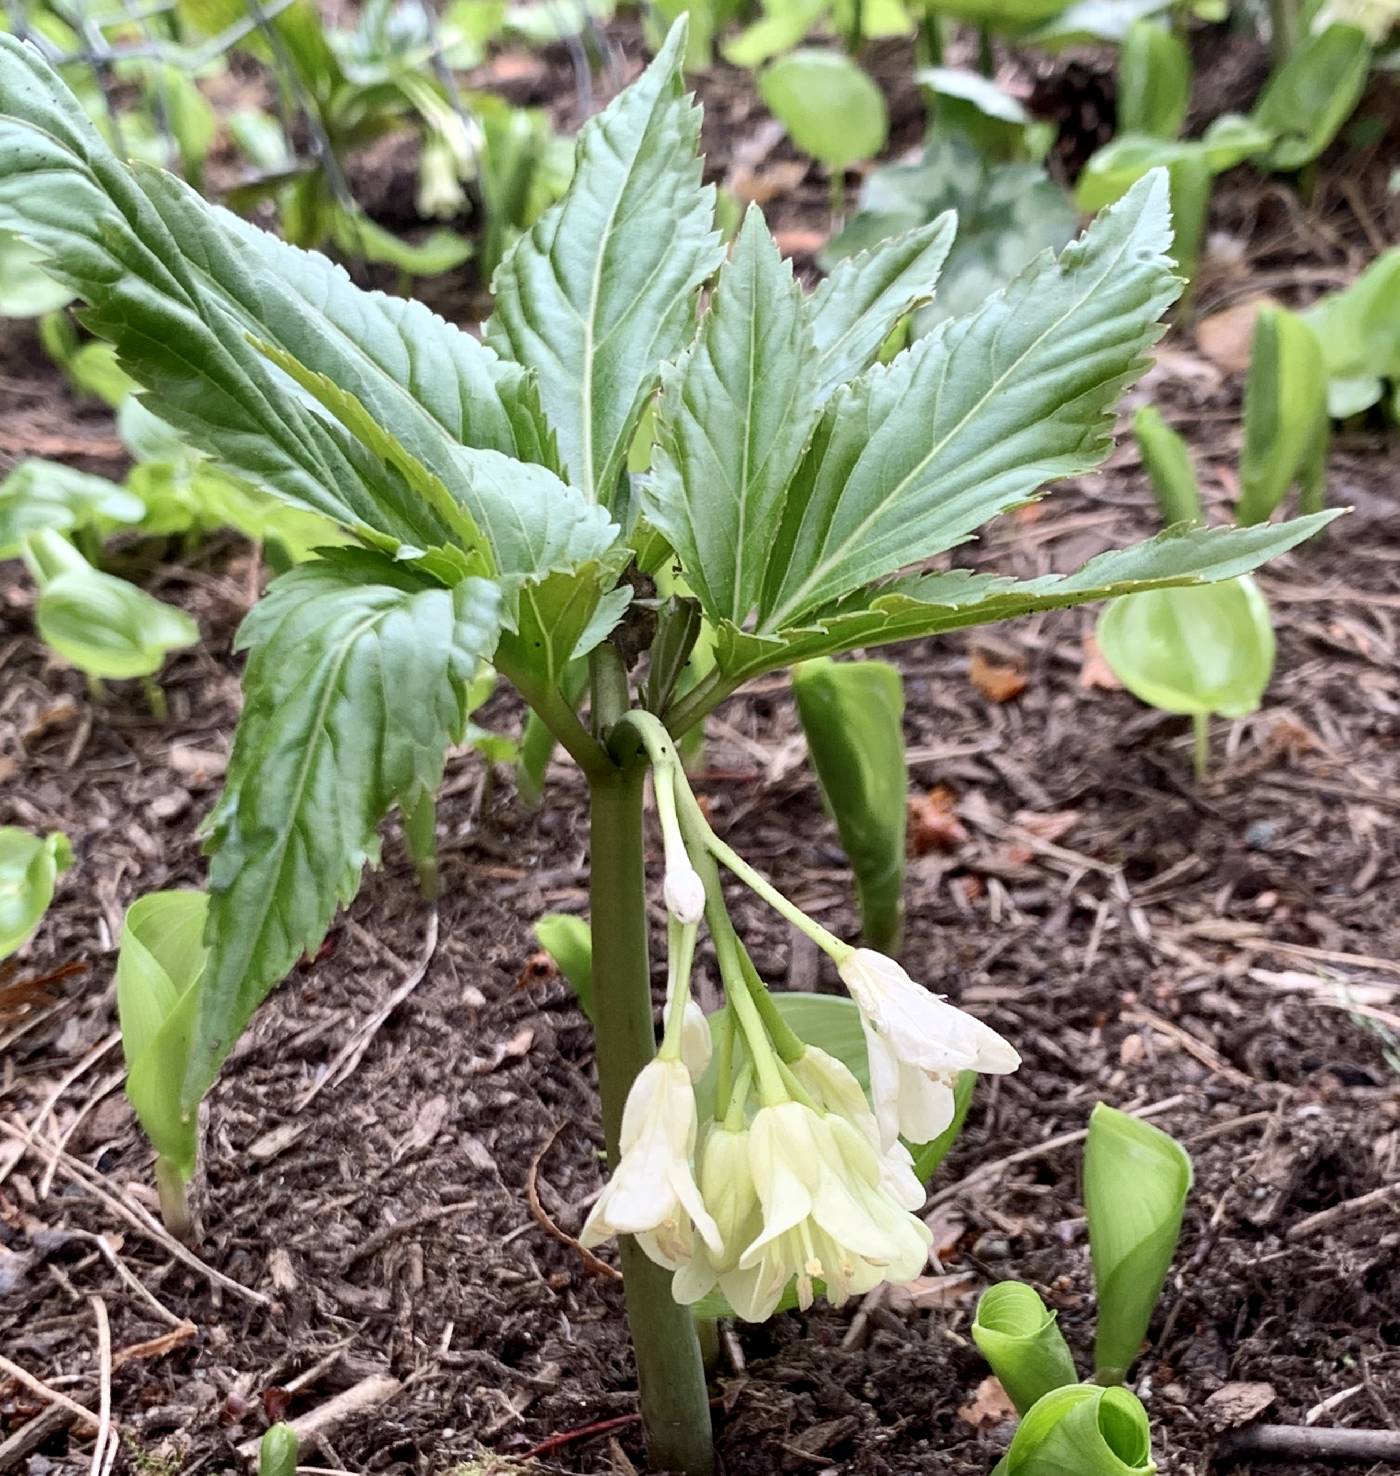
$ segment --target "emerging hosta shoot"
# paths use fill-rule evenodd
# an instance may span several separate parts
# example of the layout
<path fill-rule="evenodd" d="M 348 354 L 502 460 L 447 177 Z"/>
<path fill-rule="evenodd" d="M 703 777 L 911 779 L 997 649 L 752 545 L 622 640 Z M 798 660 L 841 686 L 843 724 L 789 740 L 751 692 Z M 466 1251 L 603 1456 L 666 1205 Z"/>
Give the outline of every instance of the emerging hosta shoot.
<path fill-rule="evenodd" d="M 179 1091 L 187 1069 L 207 954 L 203 939 L 208 910 L 207 894 L 195 891 L 172 891 L 149 894 L 130 905 L 124 922 L 116 973 L 118 1013 L 128 1074 L 126 1092 L 138 1120 L 157 1153 L 156 1174 L 163 1216 L 172 1232 L 186 1239 L 192 1227 L 185 1192 L 196 1168 L 198 1145 L 197 1113 L 183 1108 Z"/>
<path fill-rule="evenodd" d="M 546 914 L 538 919 L 533 929 L 541 947 L 549 954 L 560 973 L 572 987 L 582 1009 L 591 1020 L 593 1015 L 592 952 L 591 928 L 585 920 L 569 914 Z"/>
<path fill-rule="evenodd" d="M 185 1125 L 252 1013 L 355 893 L 385 817 L 437 791 L 448 747 L 463 738 L 471 679 L 488 659 L 581 767 L 590 789 L 593 992 L 605 1140 L 623 1183 L 601 1205 L 589 1236 L 628 1226 L 620 1252 L 653 1465 L 698 1476 L 712 1470 L 708 1401 L 692 1320 L 671 1285 L 701 1261 L 753 1284 L 749 1310 L 765 1313 L 790 1277 L 798 1296 L 841 1296 L 920 1267 L 928 1246 L 905 1137 L 949 1129 L 967 1073 L 1013 1069 L 1014 1048 L 910 979 L 894 961 L 858 952 L 804 915 L 712 832 L 685 781 L 674 744 L 747 680 L 807 660 L 1134 592 L 1234 578 L 1311 534 L 1327 517 L 1241 529 L 1177 531 L 1062 575 L 1023 582 L 960 568 L 919 573 L 990 520 L 1104 460 L 1119 394 L 1140 374 L 1179 285 L 1164 254 L 1172 236 L 1163 176 L 1144 177 L 1057 257 L 1046 252 L 970 311 L 944 320 L 886 366 L 874 363 L 896 323 L 933 294 L 954 226 L 948 218 L 847 259 L 807 296 L 754 211 L 725 261 L 696 150 L 701 120 L 681 81 L 682 20 L 643 75 L 582 129 L 571 187 L 503 257 L 484 343 L 409 301 L 359 291 L 340 270 L 210 206 L 169 175 L 120 163 L 37 53 L 0 36 L 0 224 L 35 247 L 160 415 L 230 477 L 335 522 L 354 543 L 283 574 L 243 625 L 245 703 L 222 797 L 209 821 L 208 951 L 186 1056 L 161 1072 Z M 730 871 L 825 951 L 861 1006 L 874 1101 L 825 1069 L 767 993 L 729 919 L 716 867 Z M 708 673 L 683 690 L 665 650 L 653 685 L 644 657 L 666 623 L 634 590 L 662 564 L 674 565 L 715 635 Z M 654 1068 L 642 817 L 647 767 L 668 828 L 667 1034 Z M 697 1029 L 689 984 L 699 931 L 695 872 L 727 1002 L 720 1018 Z M 693 1077 L 713 1046 L 714 1107 L 702 1117 Z M 570 684 L 584 661 L 591 681 L 586 726 Z"/>
<path fill-rule="evenodd" d="M 1176 1140 L 1153 1125 L 1100 1103 L 1091 1116 L 1084 1156 L 1084 1197 L 1098 1302 L 1095 1378 L 1101 1383 L 1120 1382 L 1136 1359 L 1175 1251 L 1193 1174 L 1189 1156 Z"/>
<path fill-rule="evenodd" d="M 150 678 L 159 671 L 169 651 L 194 644 L 200 638 L 197 625 L 187 614 L 152 597 L 134 585 L 92 567 L 73 545 L 52 529 L 40 529 L 25 535 L 24 560 L 39 590 L 34 622 L 41 638 L 57 654 L 97 684 L 106 679 Z M 154 708 L 163 709 L 163 699 L 153 686 L 147 687 Z"/>
<path fill-rule="evenodd" d="M 72 848 L 66 836 L 58 832 L 41 837 L 16 827 L 0 827 L 0 960 L 6 959 L 24 945 L 34 933 L 52 901 L 57 877 L 72 864 Z"/>
<path fill-rule="evenodd" d="M 877 950 L 897 952 L 902 932 L 907 816 L 907 773 L 902 724 L 904 701 L 902 678 L 895 667 L 882 661 L 837 662 L 822 658 L 799 665 L 793 672 L 793 687 L 799 717 L 826 806 L 832 816 L 855 879 L 864 941 Z"/>
<path fill-rule="evenodd" d="M 1074 1384 L 1045 1395 L 1021 1421 L 1006 1457 L 997 1466 L 992 1476 L 1152 1476 L 1158 1468 L 1151 1455 L 1151 1433 L 1145 1408 L 1133 1393 L 1121 1388 L 1106 1388 L 1092 1384 Z"/>
<path fill-rule="evenodd" d="M 1024 1416 L 1045 1394 L 1079 1380 L 1072 1357 L 1058 1326 L 1056 1314 L 1049 1311 L 1034 1288 L 1022 1282 L 1008 1281 L 992 1285 L 980 1297 L 971 1335 L 1020 1414 Z"/>
<path fill-rule="evenodd" d="M 298 1437 L 292 1427 L 283 1421 L 273 1425 L 265 1432 L 259 1445 L 258 1476 L 296 1476 L 299 1451 Z"/>

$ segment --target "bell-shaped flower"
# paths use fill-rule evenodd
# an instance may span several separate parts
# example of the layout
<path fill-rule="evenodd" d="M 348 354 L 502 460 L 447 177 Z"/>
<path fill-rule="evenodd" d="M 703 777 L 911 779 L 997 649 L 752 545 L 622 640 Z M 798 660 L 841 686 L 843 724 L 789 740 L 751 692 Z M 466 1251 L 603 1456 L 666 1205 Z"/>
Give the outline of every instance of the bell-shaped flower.
<path fill-rule="evenodd" d="M 693 1256 L 696 1231 L 717 1255 L 724 1247 L 715 1221 L 706 1208 L 692 1170 L 691 1160 L 697 1133 L 697 1109 L 689 1071 L 682 1061 L 657 1057 L 638 1074 L 626 1101 L 620 1135 L 620 1156 L 616 1168 L 585 1222 L 579 1239 L 584 1246 L 593 1246 L 615 1234 L 632 1234 L 650 1259 L 673 1271 Z"/>
<path fill-rule="evenodd" d="M 896 961 L 870 949 L 855 949 L 840 963 L 839 972 L 861 1014 L 870 1063 L 872 1095 L 884 1145 L 890 1146 L 900 1134 L 916 1144 L 933 1140 L 951 1124 L 955 1108 L 953 1090 L 959 1070 L 998 1074 L 1015 1071 L 1021 1059 L 1012 1046 L 987 1025 L 916 983 Z"/>
<path fill-rule="evenodd" d="M 759 1273 L 750 1312 L 770 1316 L 789 1279 L 795 1278 L 799 1305 L 806 1309 L 814 1297 L 814 1282 L 821 1279 L 834 1306 L 885 1281 L 906 1281 L 919 1274 L 927 1264 L 931 1233 L 923 1223 L 900 1206 L 883 1186 L 879 1154 L 867 1136 L 843 1118 L 791 1102 L 762 1108 L 756 1115 L 749 1133 L 749 1161 L 762 1212 L 762 1230 L 740 1255 L 737 1270 Z"/>
<path fill-rule="evenodd" d="M 749 1132 L 747 1127 L 732 1128 L 717 1121 L 707 1131 L 698 1155 L 698 1181 L 707 1209 L 712 1213 L 724 1248 L 715 1253 L 705 1241 L 697 1242 L 692 1258 L 677 1271 L 671 1286 L 675 1301 L 689 1306 L 719 1287 L 731 1307 L 746 1320 L 757 1321 L 770 1314 L 771 1306 L 764 1311 L 765 1298 L 757 1269 L 738 1270 L 739 1255 L 762 1231 L 762 1211 L 750 1164 Z"/>
<path fill-rule="evenodd" d="M 840 1116 L 857 1128 L 875 1147 L 880 1158 L 881 1180 L 885 1189 L 898 1204 L 911 1211 L 920 1210 L 927 1196 L 925 1188 L 913 1171 L 913 1161 L 907 1149 L 896 1139 L 886 1144 L 877 1119 L 857 1079 L 843 1061 L 808 1043 L 801 1056 L 791 1064 L 792 1073 L 807 1093 L 824 1111 Z"/>

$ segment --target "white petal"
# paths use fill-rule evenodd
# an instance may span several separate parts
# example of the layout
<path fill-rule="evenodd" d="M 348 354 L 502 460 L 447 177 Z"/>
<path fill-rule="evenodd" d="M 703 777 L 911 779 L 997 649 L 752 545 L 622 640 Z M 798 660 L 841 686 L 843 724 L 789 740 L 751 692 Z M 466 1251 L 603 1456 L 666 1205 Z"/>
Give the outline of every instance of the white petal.
<path fill-rule="evenodd" d="M 874 1111 L 879 1130 L 881 1147 L 888 1148 L 897 1142 L 900 1130 L 899 1119 L 900 1064 L 888 1042 L 871 1028 L 864 1016 L 862 1022 L 868 1057 Z"/>
<path fill-rule="evenodd" d="M 686 1002 L 682 1024 L 681 1047 L 682 1059 L 692 1080 L 697 1081 L 706 1073 L 713 1050 L 710 1025 L 707 1018 L 697 1002 L 692 998 Z"/>
<path fill-rule="evenodd" d="M 663 895 L 668 912 L 683 925 L 696 925 L 703 916 L 705 904 L 705 887 L 700 875 L 690 865 L 677 865 L 666 870 L 663 882 Z"/>

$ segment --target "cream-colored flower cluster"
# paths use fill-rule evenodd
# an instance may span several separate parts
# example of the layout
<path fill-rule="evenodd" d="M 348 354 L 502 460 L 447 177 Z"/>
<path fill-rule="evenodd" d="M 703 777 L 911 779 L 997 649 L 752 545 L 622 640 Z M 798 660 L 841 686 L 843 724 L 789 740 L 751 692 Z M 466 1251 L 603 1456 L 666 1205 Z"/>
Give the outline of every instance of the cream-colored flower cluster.
<path fill-rule="evenodd" d="M 843 943 L 802 913 L 713 834 L 663 736 L 648 743 L 664 842 L 670 950 L 664 1039 L 658 1055 L 637 1077 L 626 1102 L 616 1167 L 581 1231 L 584 1246 L 629 1233 L 652 1260 L 672 1272 L 676 1301 L 690 1305 L 717 1288 L 740 1317 L 755 1322 L 771 1316 L 791 1283 L 801 1307 L 810 1306 L 819 1282 L 834 1305 L 887 1281 L 909 1281 L 926 1267 L 932 1235 L 918 1214 L 926 1197 L 906 1144 L 932 1142 L 952 1123 L 959 1072 L 1007 1073 L 1019 1066 L 1018 1053 L 991 1028 L 918 985 L 891 957 Z M 828 952 L 859 1012 L 870 1069 L 871 1099 L 846 1064 L 793 1034 L 757 976 L 733 929 L 718 886 L 718 860 Z M 707 920 L 728 1000 L 720 1021 L 715 1117 L 700 1124 L 695 1086 L 712 1061 L 711 1027 L 691 997 L 690 976 L 698 924 Z"/>

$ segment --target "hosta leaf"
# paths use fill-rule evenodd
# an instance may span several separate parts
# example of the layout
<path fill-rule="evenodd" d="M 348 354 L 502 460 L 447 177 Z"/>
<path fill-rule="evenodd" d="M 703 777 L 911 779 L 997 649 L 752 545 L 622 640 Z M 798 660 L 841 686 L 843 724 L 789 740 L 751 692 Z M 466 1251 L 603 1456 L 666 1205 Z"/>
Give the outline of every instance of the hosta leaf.
<path fill-rule="evenodd" d="M 1305 39 L 1269 82 L 1253 110 L 1253 122 L 1277 137 L 1264 162 L 1272 169 L 1289 171 L 1298 169 L 1320 156 L 1351 114 L 1364 91 L 1370 67 L 1371 48 L 1365 32 L 1353 25 L 1333 24 Z"/>
<path fill-rule="evenodd" d="M 140 522 L 145 510 L 141 498 L 107 478 L 84 473 L 66 465 L 40 458 L 29 458 L 19 463 L 0 485 L 0 558 L 13 558 L 21 552 L 25 535 L 41 527 L 65 532 L 82 528 L 94 528 L 101 534 L 114 527 Z"/>
<path fill-rule="evenodd" d="M 0 959 L 7 958 L 21 947 L 34 932 L 51 903 L 57 876 L 72 864 L 72 848 L 66 836 L 56 831 L 43 838 L 17 827 L 1 827 L 0 832 Z"/>
<path fill-rule="evenodd" d="M 926 225 L 884 238 L 869 249 L 839 261 L 807 301 L 807 317 L 820 365 L 819 395 L 823 400 L 871 363 L 887 335 L 904 314 L 933 297 L 939 275 L 956 235 L 957 219 L 949 211 Z"/>
<path fill-rule="evenodd" d="M 337 549 L 275 581 L 239 632 L 239 646 L 251 651 L 245 674 L 245 709 L 236 733 L 225 792 L 209 820 L 210 957 L 202 989 L 196 1039 L 184 1090 L 186 1106 L 197 1100 L 256 1006 L 304 951 L 317 948 L 338 906 L 354 896 L 364 864 L 377 854 L 375 827 L 396 803 L 438 787 L 447 745 L 461 740 L 467 715 L 467 689 L 480 660 L 495 647 L 500 597 L 493 583 L 470 577 L 448 590 L 372 552 Z"/>
<path fill-rule="evenodd" d="M 788 629 L 774 636 L 749 633 L 726 622 L 718 630 L 717 653 L 727 689 L 758 674 L 812 657 L 992 623 L 1043 610 L 1067 607 L 1144 590 L 1230 579 L 1250 571 L 1319 531 L 1341 512 L 1335 509 L 1282 523 L 1240 528 L 1170 530 L 1134 547 L 1102 553 L 1071 575 L 1050 575 L 1025 582 L 961 569 L 919 577 L 879 590 L 810 626 Z"/>
<path fill-rule="evenodd" d="M 653 473 L 641 490 L 644 514 L 668 538 L 697 597 L 710 617 L 742 623 L 757 603 L 788 488 L 820 411 L 818 358 L 806 319 L 803 296 L 756 207 L 751 207 L 696 340 L 675 365 L 663 369 L 663 387 L 657 410 L 658 442 Z"/>
<path fill-rule="evenodd" d="M 579 136 L 577 162 L 570 190 L 510 249 L 493 281 L 497 304 L 487 332 L 492 345 L 538 370 L 540 393 L 568 478 L 591 500 L 612 507 L 638 417 L 655 383 L 657 364 L 674 356 L 693 332 L 696 291 L 722 260 L 713 225 L 713 189 L 700 185 L 699 112 L 686 95 L 680 69 L 686 34 L 682 18 L 642 77 L 585 125 Z"/>
<path fill-rule="evenodd" d="M 1046 480 L 1095 467 L 1110 447 L 1111 410 L 1120 392 L 1146 365 L 1145 351 L 1162 332 L 1156 320 L 1179 290 L 1163 253 L 1170 241 L 1166 176 L 1154 173 L 1055 258 L 1042 257 L 970 316 L 943 322 L 887 368 L 876 366 L 832 399 L 791 492 L 760 610 L 760 630 L 775 631 L 868 583 L 961 542 L 988 519 L 1034 497 Z"/>

